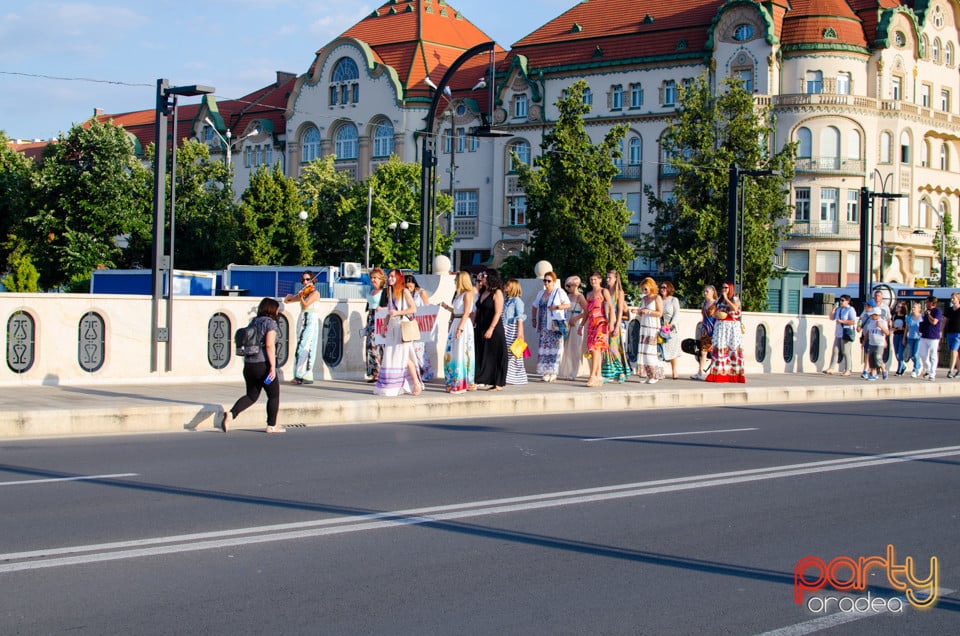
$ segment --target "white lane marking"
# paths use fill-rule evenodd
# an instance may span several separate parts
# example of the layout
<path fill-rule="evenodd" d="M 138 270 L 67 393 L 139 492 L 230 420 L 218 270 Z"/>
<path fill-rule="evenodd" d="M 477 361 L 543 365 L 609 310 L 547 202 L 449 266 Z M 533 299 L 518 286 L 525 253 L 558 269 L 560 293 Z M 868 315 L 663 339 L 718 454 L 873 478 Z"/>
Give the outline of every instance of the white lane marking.
<path fill-rule="evenodd" d="M 692 435 L 737 432 L 751 431 L 760 430 L 757 428 L 739 428 L 737 429 L 709 430 L 699 431 L 691 431 L 667 433 L 652 434 L 625 436 L 594 438 L 585 439 L 581 441 L 588 442 L 605 441 L 631 439 L 653 438 Z"/>
<path fill-rule="evenodd" d="M 801 636 L 832 628 L 841 625 L 887 613 L 889 610 L 886 604 L 881 608 L 875 611 L 865 612 L 846 612 L 842 611 L 829 615 L 820 617 L 792 625 L 762 633 L 756 636 Z M 954 593 L 953 589 L 938 588 L 938 598 Z M 910 608 L 909 604 L 904 596 L 897 596 L 905 608 Z"/>
<path fill-rule="evenodd" d="M 548 508 L 727 485 L 940 458 L 960 455 L 960 445 L 755 469 L 684 477 L 540 494 L 335 518 L 128 541 L 45 549 L 26 552 L 0 554 L 0 573 L 169 554 L 362 531 Z M 58 555 L 77 555 L 53 558 Z"/>
<path fill-rule="evenodd" d="M 60 478 L 52 478 L 16 481 L 0 482 L 0 486 L 32 485 L 37 484 L 77 481 L 99 480 L 104 479 L 138 476 L 138 473 L 124 473 L 120 474 L 113 474 L 97 475 L 79 476 Z"/>

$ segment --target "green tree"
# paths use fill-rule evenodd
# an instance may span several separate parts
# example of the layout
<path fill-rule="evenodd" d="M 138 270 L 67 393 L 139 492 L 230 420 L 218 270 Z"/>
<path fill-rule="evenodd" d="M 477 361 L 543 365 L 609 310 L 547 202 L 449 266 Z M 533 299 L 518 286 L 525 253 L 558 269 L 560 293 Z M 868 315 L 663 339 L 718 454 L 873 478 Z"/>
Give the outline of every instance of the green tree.
<path fill-rule="evenodd" d="M 575 82 L 557 103 L 559 114 L 556 124 L 544 137 L 541 156 L 536 159 L 532 168 L 516 161 L 519 183 L 526 195 L 527 213 L 527 226 L 531 233 L 529 248 L 533 262 L 546 258 L 561 275 L 577 273 L 583 276 L 595 271 L 614 269 L 624 272 L 635 251 L 622 237 L 630 216 L 623 202 L 610 198 L 612 179 L 620 171 L 614 161 L 622 156 L 622 142 L 627 130 L 626 125 L 618 125 L 609 130 L 601 142 L 594 144 L 586 132 L 583 118 L 591 109 L 582 101 L 586 84 L 583 80 Z"/>
<path fill-rule="evenodd" d="M 237 242 L 238 226 L 230 171 L 224 163 L 218 160 L 211 160 L 208 146 L 195 140 L 185 140 L 177 152 L 174 266 L 180 269 L 221 269 L 235 259 L 233 249 Z M 167 195 L 172 194 L 168 185 Z"/>
<path fill-rule="evenodd" d="M 361 185 L 352 180 L 348 172 L 336 171 L 333 154 L 314 160 L 302 168 L 297 184 L 304 209 L 308 214 L 307 224 L 311 243 L 314 249 L 317 263 L 335 264 L 346 261 L 362 261 L 366 216 L 366 189 L 361 193 Z"/>
<path fill-rule="evenodd" d="M 35 203 L 35 169 L 32 161 L 8 145 L 8 137 L 0 130 L 0 272 L 8 266 L 12 266 L 11 257 L 19 242 L 18 237 L 22 235 L 22 224 L 24 219 L 32 216 Z"/>
<path fill-rule="evenodd" d="M 74 125 L 66 135 L 61 134 L 57 142 L 49 144 L 44 151 L 39 173 L 37 211 L 25 220 L 23 227 L 28 253 L 37 267 L 44 288 L 56 287 L 87 277 L 97 267 L 124 267 L 130 265 L 132 253 L 127 247 L 135 238 L 149 235 L 151 215 L 151 181 L 149 171 L 134 154 L 134 146 L 124 130 L 110 123 L 102 124 L 92 120 L 85 125 Z"/>
<path fill-rule="evenodd" d="M 10 258 L 11 272 L 0 281 L 7 290 L 11 292 L 38 292 L 39 274 L 27 254 L 23 254 L 21 250 L 15 250 L 14 254 Z"/>
<path fill-rule="evenodd" d="M 235 251 L 235 261 L 243 264 L 262 265 L 269 264 L 292 265 L 309 265 L 313 258 L 313 250 L 309 243 L 306 224 L 298 217 L 302 207 L 296 181 L 282 174 L 280 167 L 259 169 L 252 175 L 250 185 L 244 193 L 237 212 L 238 234 Z"/>
<path fill-rule="evenodd" d="M 945 214 L 943 217 L 943 230 L 947 237 L 943 252 L 946 263 L 946 280 L 948 288 L 956 285 L 956 281 L 955 260 L 958 253 L 957 244 L 957 240 L 953 234 L 953 224 L 951 214 Z M 932 246 L 936 257 L 936 266 L 933 270 L 933 277 L 939 285 L 941 263 L 940 258 L 943 236 L 938 223 L 938 227 L 934 237 Z"/>
<path fill-rule="evenodd" d="M 642 239 L 643 252 L 655 259 L 662 270 L 670 274 L 681 298 L 695 303 L 704 284 L 717 284 L 726 279 L 728 195 L 729 168 L 734 164 L 743 169 L 771 169 L 779 173 L 774 176 L 743 179 L 741 188 L 743 216 L 743 262 L 741 298 L 745 309 L 755 311 L 765 309 L 768 279 L 776 275 L 773 265 L 774 251 L 785 238 L 789 225 L 790 208 L 785 193 L 794 171 L 795 144 L 787 144 L 779 152 L 771 153 L 766 146 L 773 134 L 768 113 L 756 107 L 751 96 L 738 81 L 725 81 L 719 95 L 714 94 L 702 76 L 681 91 L 677 115 L 664 131 L 661 141 L 666 162 L 677 174 L 671 197 L 661 199 L 648 187 L 644 187 L 653 216 L 652 231 Z"/>

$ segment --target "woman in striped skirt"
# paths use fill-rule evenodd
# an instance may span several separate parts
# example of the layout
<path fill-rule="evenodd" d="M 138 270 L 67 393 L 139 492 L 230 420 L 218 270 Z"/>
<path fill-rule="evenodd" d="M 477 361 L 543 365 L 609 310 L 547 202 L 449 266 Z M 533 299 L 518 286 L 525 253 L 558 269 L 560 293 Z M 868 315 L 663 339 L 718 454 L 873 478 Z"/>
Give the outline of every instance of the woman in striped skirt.
<path fill-rule="evenodd" d="M 506 383 L 512 385 L 525 385 L 528 381 L 523 359 L 513 355 L 511 347 L 517 338 L 524 339 L 523 324 L 526 318 L 524 311 L 525 307 L 522 298 L 522 289 L 518 279 L 509 279 L 504 289 L 506 297 L 503 314 L 503 320 L 505 335 L 508 361 Z"/>

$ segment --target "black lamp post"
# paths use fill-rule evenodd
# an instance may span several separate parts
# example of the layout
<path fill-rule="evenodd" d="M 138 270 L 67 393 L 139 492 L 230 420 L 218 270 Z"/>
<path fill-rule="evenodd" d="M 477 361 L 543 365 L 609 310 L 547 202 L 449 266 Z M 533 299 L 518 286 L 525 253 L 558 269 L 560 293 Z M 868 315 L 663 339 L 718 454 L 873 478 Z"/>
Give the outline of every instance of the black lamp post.
<path fill-rule="evenodd" d="M 742 220 L 742 213 L 738 204 L 739 200 L 738 192 L 741 178 L 745 176 L 772 176 L 779 173 L 771 169 L 757 170 L 747 170 L 739 168 L 736 164 L 731 164 L 729 169 L 728 190 L 727 250 L 727 259 L 726 264 L 727 280 L 732 283 L 737 284 L 738 266 L 738 251 L 741 257 L 739 270 L 742 270 L 742 237 L 743 233 Z M 742 291 L 742 278 L 739 282 Z M 739 271 L 741 278 L 743 273 Z"/>
<path fill-rule="evenodd" d="M 156 98 L 154 185 L 153 224 L 152 293 L 151 324 L 151 373 L 158 370 L 157 344 L 163 342 L 167 347 L 166 371 L 170 371 L 172 366 L 170 342 L 171 319 L 168 311 L 167 325 L 163 328 L 159 328 L 159 305 L 163 295 L 163 273 L 167 271 L 167 281 L 168 298 L 173 299 L 173 282 L 172 277 L 173 255 L 166 256 L 164 248 L 166 156 L 167 150 L 167 117 L 176 110 L 176 96 L 195 96 L 214 93 L 213 87 L 199 85 L 177 86 L 170 87 L 168 79 L 158 79 Z"/>
<path fill-rule="evenodd" d="M 888 178 L 892 183 L 893 172 L 884 177 L 875 168 L 873 176 L 875 181 L 877 176 L 881 177 L 881 192 L 874 192 L 865 187 L 861 187 L 860 198 L 861 215 L 860 222 L 860 267 L 858 299 L 862 308 L 869 295 L 872 284 L 873 252 L 874 200 L 879 199 L 884 201 L 884 205 L 881 211 L 881 225 L 880 282 L 882 282 L 882 275 L 884 267 L 885 237 L 885 225 L 888 221 L 887 201 L 907 197 L 903 194 L 886 192 Z"/>

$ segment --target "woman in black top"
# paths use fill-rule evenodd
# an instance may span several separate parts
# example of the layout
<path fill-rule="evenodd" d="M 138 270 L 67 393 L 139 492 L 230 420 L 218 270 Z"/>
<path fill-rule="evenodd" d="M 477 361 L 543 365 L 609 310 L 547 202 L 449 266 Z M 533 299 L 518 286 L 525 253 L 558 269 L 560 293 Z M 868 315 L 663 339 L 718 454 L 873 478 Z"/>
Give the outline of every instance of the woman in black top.
<path fill-rule="evenodd" d="M 492 268 L 478 275 L 479 296 L 476 305 L 475 331 L 477 354 L 477 368 L 475 381 L 479 385 L 488 385 L 488 390 L 501 390 L 506 383 L 507 365 L 508 367 L 505 331 L 501 320 L 505 298 L 502 289 L 502 282 L 497 271 Z"/>

